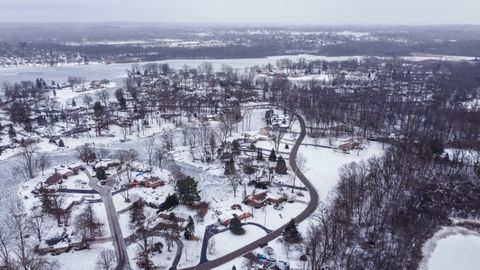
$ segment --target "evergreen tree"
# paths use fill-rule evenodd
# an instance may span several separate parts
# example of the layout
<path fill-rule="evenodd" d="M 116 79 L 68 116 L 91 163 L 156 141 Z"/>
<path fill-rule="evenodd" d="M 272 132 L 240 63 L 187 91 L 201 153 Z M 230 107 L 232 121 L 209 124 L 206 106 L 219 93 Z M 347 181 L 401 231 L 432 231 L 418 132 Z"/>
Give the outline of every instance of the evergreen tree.
<path fill-rule="evenodd" d="M 286 226 L 282 235 L 285 241 L 289 243 L 299 243 L 302 241 L 302 237 L 299 231 L 296 223 L 294 219 L 290 219 L 292 220 Z"/>
<path fill-rule="evenodd" d="M 270 162 L 275 162 L 277 159 L 276 154 L 274 149 L 272 148 L 271 152 L 268 159 Z"/>
<path fill-rule="evenodd" d="M 179 202 L 178 198 L 176 194 L 172 194 L 172 195 L 169 194 L 163 203 L 160 205 L 159 210 L 160 211 L 164 211 L 173 207 L 179 204 Z"/>
<path fill-rule="evenodd" d="M 225 166 L 224 175 L 232 175 L 234 174 L 236 170 L 235 163 L 232 157 L 230 160 L 226 161 Z"/>
<path fill-rule="evenodd" d="M 229 227 L 233 234 L 238 235 L 243 235 L 245 232 L 244 227 L 243 229 L 240 219 L 237 217 L 235 217 L 230 220 L 230 222 Z"/>
<path fill-rule="evenodd" d="M 256 168 L 252 165 L 254 164 L 245 164 L 243 168 L 244 173 L 248 175 L 250 175 L 256 172 Z"/>
<path fill-rule="evenodd" d="M 64 142 L 61 138 L 58 143 L 58 146 L 61 147 L 65 147 Z"/>
<path fill-rule="evenodd" d="M 105 170 L 102 168 L 98 168 L 96 171 L 96 176 L 98 180 L 106 180 L 107 178 Z"/>
<path fill-rule="evenodd" d="M 195 232 L 195 226 L 194 221 L 192 217 L 193 216 L 188 216 L 187 222 L 186 229 L 192 232 Z"/>
<path fill-rule="evenodd" d="M 127 106 L 126 101 L 126 100 L 123 96 L 121 97 L 120 97 L 118 101 L 119 103 L 120 108 L 122 109 L 126 109 L 126 104 Z"/>
<path fill-rule="evenodd" d="M 53 203 L 50 197 L 47 189 L 42 189 L 40 195 L 40 199 L 42 210 L 43 213 L 47 214 L 51 214 L 53 209 Z"/>
<path fill-rule="evenodd" d="M 232 152 L 235 156 L 236 155 L 240 154 L 240 142 L 239 144 L 238 140 L 234 140 L 232 143 Z"/>
<path fill-rule="evenodd" d="M 433 154 L 438 157 L 439 156 L 444 152 L 444 144 L 442 140 L 437 138 L 436 138 L 430 142 L 430 148 Z"/>
<path fill-rule="evenodd" d="M 283 175 L 287 174 L 287 166 L 285 161 L 282 156 L 279 156 L 278 160 L 277 161 L 275 171 L 277 174 L 281 174 Z"/>
<path fill-rule="evenodd" d="M 185 232 L 184 235 L 185 239 L 190 240 L 193 238 L 195 230 L 195 226 L 193 218 L 190 216 L 189 215 L 187 222 L 187 224 L 185 228 Z"/>
<path fill-rule="evenodd" d="M 261 149 L 257 149 L 257 161 L 264 161 L 263 154 L 262 150 Z"/>
<path fill-rule="evenodd" d="M 177 183 L 177 189 L 178 197 L 181 203 L 188 205 L 194 202 L 195 201 L 200 199 L 198 188 L 198 184 L 193 178 L 189 176 L 185 176 L 184 178 L 180 179 Z"/>
<path fill-rule="evenodd" d="M 143 227 L 146 217 L 144 213 L 144 209 L 145 203 L 141 200 L 136 200 L 132 205 L 131 211 L 130 214 L 130 219 L 131 223 L 136 227 L 134 228 L 139 228 Z"/>
<path fill-rule="evenodd" d="M 72 107 L 76 107 L 76 104 L 75 99 L 72 99 L 71 107 L 72 105 Z"/>

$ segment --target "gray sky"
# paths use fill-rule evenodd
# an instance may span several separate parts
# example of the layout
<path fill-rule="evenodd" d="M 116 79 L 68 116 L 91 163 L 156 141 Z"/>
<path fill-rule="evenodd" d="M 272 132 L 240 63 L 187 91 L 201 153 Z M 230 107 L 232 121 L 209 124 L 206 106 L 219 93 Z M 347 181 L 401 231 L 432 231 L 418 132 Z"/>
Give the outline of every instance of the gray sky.
<path fill-rule="evenodd" d="M 480 0 L 475 0 L 0 0 L 0 21 L 7 22 L 56 22 L 60 21 L 81 22 L 129 21 L 138 22 L 239 23 L 268 24 L 480 24 Z"/>

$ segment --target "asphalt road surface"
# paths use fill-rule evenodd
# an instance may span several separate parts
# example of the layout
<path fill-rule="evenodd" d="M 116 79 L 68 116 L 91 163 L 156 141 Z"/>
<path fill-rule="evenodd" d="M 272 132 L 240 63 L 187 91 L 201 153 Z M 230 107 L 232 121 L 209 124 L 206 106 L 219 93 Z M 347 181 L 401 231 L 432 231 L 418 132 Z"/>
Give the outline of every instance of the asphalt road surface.
<path fill-rule="evenodd" d="M 119 220 L 112 197 L 111 188 L 112 183 L 114 183 L 113 178 L 116 174 L 109 176 L 106 186 L 100 186 L 98 183 L 98 179 L 90 176 L 90 172 L 87 171 L 87 175 L 89 176 L 89 186 L 99 193 L 102 198 L 106 210 L 109 227 L 117 259 L 117 263 L 116 270 L 130 270 L 131 268 L 126 247 L 126 245 L 119 222 Z"/>

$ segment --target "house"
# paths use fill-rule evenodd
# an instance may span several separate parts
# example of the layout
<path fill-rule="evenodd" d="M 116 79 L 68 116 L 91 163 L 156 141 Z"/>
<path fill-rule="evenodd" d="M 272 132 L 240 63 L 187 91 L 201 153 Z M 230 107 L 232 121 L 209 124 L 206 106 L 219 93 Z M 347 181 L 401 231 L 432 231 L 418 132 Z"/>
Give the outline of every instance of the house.
<path fill-rule="evenodd" d="M 144 185 L 145 187 L 150 188 L 155 188 L 160 186 L 164 186 L 165 185 L 165 181 L 160 180 L 158 177 L 150 177 L 150 179 L 145 182 Z"/>
<path fill-rule="evenodd" d="M 218 220 L 221 224 L 226 226 L 230 224 L 231 219 L 235 217 L 241 220 L 245 220 L 253 215 L 249 212 L 243 211 L 239 209 L 234 210 L 216 211 L 218 219 Z"/>
<path fill-rule="evenodd" d="M 165 181 L 159 179 L 161 178 L 154 176 L 137 176 L 135 179 L 136 183 L 137 181 L 139 185 L 142 186 L 149 188 L 154 188 L 165 185 Z"/>
<path fill-rule="evenodd" d="M 67 178 L 76 174 L 75 173 L 73 170 L 66 168 L 58 168 L 60 169 L 56 169 L 56 172 L 60 174 L 63 178 Z"/>
<path fill-rule="evenodd" d="M 260 128 L 259 134 L 265 136 L 271 136 L 269 135 L 273 134 L 274 129 L 270 126 L 266 126 L 262 128 Z"/>
<path fill-rule="evenodd" d="M 257 205 L 261 205 L 266 202 L 276 204 L 278 204 L 284 202 L 283 197 L 271 194 L 270 195 L 267 191 L 263 191 L 258 193 L 249 195 L 244 199 L 244 203 L 248 205 L 253 205 L 253 206 Z"/>
<path fill-rule="evenodd" d="M 57 184 L 61 184 L 63 180 L 63 176 L 59 173 L 56 172 L 51 176 L 46 179 L 45 184 L 48 186 Z"/>
<path fill-rule="evenodd" d="M 106 160 L 101 160 L 96 163 L 94 167 L 95 170 L 101 168 L 105 170 L 109 169 L 107 168 L 115 167 L 121 165 L 121 163 L 119 160 L 115 160 L 105 159 Z"/>
<path fill-rule="evenodd" d="M 73 171 L 75 175 L 79 173 L 78 172 L 81 170 L 84 170 L 85 168 L 83 164 L 79 162 L 75 162 L 77 163 L 73 163 L 67 166 L 67 168 Z"/>
<path fill-rule="evenodd" d="M 359 149 L 361 146 L 361 142 L 358 140 L 351 138 L 348 139 L 343 141 L 337 146 L 338 149 L 343 151 L 346 152 L 356 149 Z"/>

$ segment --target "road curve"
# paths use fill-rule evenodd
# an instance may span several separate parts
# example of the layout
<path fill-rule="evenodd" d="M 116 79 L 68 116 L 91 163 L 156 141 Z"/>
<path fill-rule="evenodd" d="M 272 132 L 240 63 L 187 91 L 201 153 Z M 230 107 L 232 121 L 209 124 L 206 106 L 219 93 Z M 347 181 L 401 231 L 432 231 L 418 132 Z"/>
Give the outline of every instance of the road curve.
<path fill-rule="evenodd" d="M 306 135 L 306 127 L 304 119 L 300 114 L 293 112 L 300 124 L 301 130 L 300 134 L 295 143 L 290 153 L 289 160 L 289 164 L 298 178 L 305 186 L 308 190 L 310 195 L 310 201 L 308 205 L 294 220 L 298 223 L 303 221 L 316 211 L 318 205 L 319 199 L 318 193 L 316 189 L 299 169 L 296 163 L 297 153 Z M 225 255 L 214 260 L 209 261 L 192 267 L 182 268 L 182 270 L 208 270 L 222 265 L 232 260 L 241 256 L 254 249 L 275 239 L 281 235 L 286 225 L 283 226 L 273 231 L 269 234 L 243 247 Z M 267 105 L 270 106 L 276 106 L 288 111 L 291 111 L 284 106 L 276 105 Z M 265 106 L 264 104 L 259 106 Z"/>

